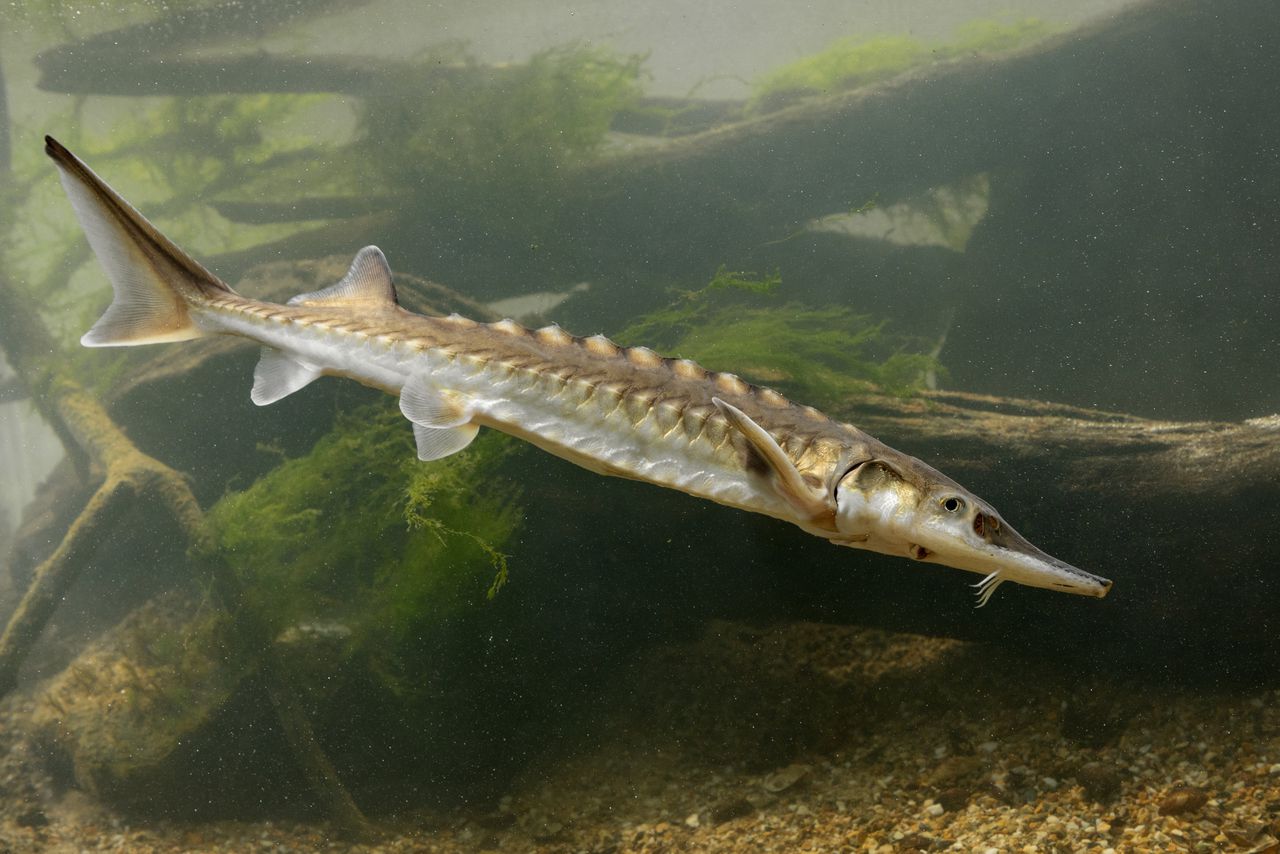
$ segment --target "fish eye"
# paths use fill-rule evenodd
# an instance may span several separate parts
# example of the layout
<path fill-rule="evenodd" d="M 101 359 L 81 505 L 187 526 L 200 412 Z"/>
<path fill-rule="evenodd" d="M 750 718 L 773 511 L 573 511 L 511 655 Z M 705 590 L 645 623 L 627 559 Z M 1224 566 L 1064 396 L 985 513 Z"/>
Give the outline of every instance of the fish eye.
<path fill-rule="evenodd" d="M 964 508 L 964 504 L 963 500 L 955 496 L 949 496 L 941 501 L 941 506 L 949 513 L 958 513 Z"/>

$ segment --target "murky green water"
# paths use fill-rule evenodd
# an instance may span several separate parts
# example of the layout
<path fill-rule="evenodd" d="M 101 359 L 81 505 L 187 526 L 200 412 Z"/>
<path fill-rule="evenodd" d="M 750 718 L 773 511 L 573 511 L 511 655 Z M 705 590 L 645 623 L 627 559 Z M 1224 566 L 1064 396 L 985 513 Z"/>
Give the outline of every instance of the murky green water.
<path fill-rule="evenodd" d="M 673 674 L 710 687 L 652 714 L 707 765 L 760 774 L 855 753 L 840 696 L 877 691 L 801 641 L 809 623 L 982 642 L 1047 696 L 1061 690 L 1067 740 L 1134 718 L 1125 680 L 1184 702 L 1276 687 L 1274 510 L 1280 481 L 1277 113 L 1273 15 L 1265 3 L 1010 3 L 634 5 L 295 3 L 17 3 L 0 12 L 0 602 L 10 626 L 0 650 L 7 730 L 34 781 L 4 818 L 26 829 L 73 791 L 128 821 L 250 819 L 415 821 L 438 829 L 454 809 L 498 816 L 458 846 L 507 845 L 509 804 L 602 743 L 620 708 L 620 673 L 666 697 L 652 657 L 672 644 L 712 663 Z M 393 397 L 331 377 L 262 409 L 249 402 L 258 348 L 224 338 L 118 350 L 78 346 L 111 293 L 44 151 L 45 133 L 69 147 L 176 243 L 246 296 L 277 302 L 336 283 L 361 246 L 381 246 L 407 309 L 606 335 L 777 389 L 927 461 L 988 500 L 1042 549 L 1116 583 L 1103 601 L 1010 585 L 975 611 L 967 573 L 834 547 L 791 526 L 643 484 L 597 476 L 490 429 L 459 455 L 422 464 Z M 740 707 L 760 739 L 707 735 L 744 656 L 734 643 L 775 629 L 800 674 L 756 673 Z M 884 666 L 935 672 L 966 672 L 978 653 L 908 652 L 885 640 Z M 920 740 L 977 756 L 999 726 L 966 709 L 963 739 L 941 721 Z M 538 822 L 534 847 L 588 843 Z M 793 690 L 820 698 L 796 713 Z"/>

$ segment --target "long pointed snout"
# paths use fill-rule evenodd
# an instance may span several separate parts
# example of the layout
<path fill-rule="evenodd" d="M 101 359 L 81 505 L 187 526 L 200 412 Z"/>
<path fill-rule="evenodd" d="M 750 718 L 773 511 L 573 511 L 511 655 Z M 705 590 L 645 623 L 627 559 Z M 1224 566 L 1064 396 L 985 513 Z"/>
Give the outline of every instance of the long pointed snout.
<path fill-rule="evenodd" d="M 966 542 L 950 536 L 930 550 L 930 559 L 939 563 L 985 575 L 979 592 L 984 604 L 999 583 L 1010 581 L 1025 585 L 1098 598 L 1105 597 L 1113 585 L 1110 580 L 1090 573 L 1047 554 L 1028 541 L 1009 525 L 1003 523 L 997 532 L 989 532 L 982 542 Z"/>
<path fill-rule="evenodd" d="M 991 535 L 991 543 L 997 550 L 1001 573 L 1021 584 L 1100 598 L 1105 596 L 1112 586 L 1110 580 L 1085 571 L 1045 553 L 1028 541 L 1007 523 L 998 532 Z"/>

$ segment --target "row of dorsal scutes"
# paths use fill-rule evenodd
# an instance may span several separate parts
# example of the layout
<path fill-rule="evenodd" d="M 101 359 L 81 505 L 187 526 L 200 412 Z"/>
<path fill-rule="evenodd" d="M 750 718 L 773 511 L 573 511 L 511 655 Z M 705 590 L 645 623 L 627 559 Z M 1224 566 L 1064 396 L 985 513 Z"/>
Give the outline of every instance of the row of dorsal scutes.
<path fill-rule="evenodd" d="M 579 393 L 571 398 L 592 398 L 606 416 L 623 416 L 630 425 L 667 437 L 679 427 L 689 441 L 708 440 L 717 445 L 724 439 L 728 424 L 709 398 L 719 396 L 750 408 L 753 401 L 760 411 L 791 409 L 805 419 L 828 423 L 828 417 L 812 407 L 797 405 L 772 389 L 751 385 L 733 373 L 709 371 L 689 359 L 664 358 L 647 346 L 623 347 L 601 334 L 579 338 L 555 324 L 534 329 L 509 319 L 483 324 L 455 313 L 441 320 L 460 329 L 481 328 L 534 346 L 532 353 L 520 345 L 507 355 L 501 346 L 481 345 L 482 352 L 467 353 L 465 346 L 453 352 L 486 363 L 508 377 L 513 373 L 532 374 L 547 393 L 556 397 L 565 386 L 580 385 Z M 587 363 L 624 361 L 641 372 L 612 375 L 610 371 L 595 372 L 576 358 L 557 359 L 555 351 L 575 349 L 589 356 Z M 780 445 L 799 458 L 813 437 L 784 429 L 774 436 Z M 706 395 L 691 395 L 681 381 L 701 385 Z"/>
<path fill-rule="evenodd" d="M 680 434 L 691 444 L 706 443 L 717 449 L 723 448 L 735 429 L 714 398 L 730 398 L 748 406 L 751 400 L 762 410 L 794 406 L 785 397 L 770 389 L 754 387 L 732 373 L 709 372 L 690 360 L 663 358 L 648 347 L 621 347 L 601 334 L 579 339 L 555 324 L 533 330 L 510 319 L 483 324 L 456 314 L 440 319 L 460 329 L 480 329 L 512 340 L 509 348 L 494 339 L 441 348 L 496 371 L 495 379 L 524 374 L 529 389 L 538 388 L 552 400 L 569 388 L 577 389 L 562 399 L 575 409 L 588 401 L 605 419 L 622 419 L 641 442 Z M 402 392 L 401 409 L 415 424 L 422 458 L 438 455 L 440 450 L 465 446 L 472 436 L 461 433 L 471 416 L 467 398 L 435 387 L 429 377 L 411 378 Z M 798 458 L 810 442 L 786 429 L 773 438 Z M 808 407 L 794 408 L 825 422 L 826 417 Z M 606 368 L 606 364 L 624 360 L 628 369 Z M 690 384 L 701 386 L 702 393 L 691 392 Z M 422 447 L 425 439 L 431 439 L 430 448 Z M 570 355 L 575 351 L 589 358 Z M 592 362 L 602 367 L 593 371 Z"/>
<path fill-rule="evenodd" d="M 516 337 L 531 338 L 539 343 L 553 347 L 579 346 L 593 356 L 608 359 L 624 359 L 636 367 L 650 369 L 666 368 L 678 379 L 696 382 L 711 382 L 719 395 L 752 396 L 762 407 L 779 409 L 793 406 L 792 402 L 775 390 L 752 385 L 733 373 L 710 371 L 690 359 L 663 357 L 652 349 L 642 346 L 622 347 L 602 334 L 579 338 L 570 334 L 556 323 L 533 330 L 509 318 L 484 325 L 492 330 Z M 453 323 L 474 326 L 480 324 L 454 313 L 446 319 Z M 826 420 L 824 415 L 811 407 L 801 407 L 809 417 Z"/>

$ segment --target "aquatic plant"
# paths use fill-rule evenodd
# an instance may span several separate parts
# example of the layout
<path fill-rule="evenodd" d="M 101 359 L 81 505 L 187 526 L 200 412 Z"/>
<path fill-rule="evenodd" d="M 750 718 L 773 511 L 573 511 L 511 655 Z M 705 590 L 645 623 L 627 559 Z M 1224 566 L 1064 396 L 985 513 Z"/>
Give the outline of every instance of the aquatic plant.
<path fill-rule="evenodd" d="M 602 48 L 571 46 L 543 51 L 518 67 L 484 68 L 463 56 L 460 74 L 429 76 L 416 98 L 397 90 L 366 99 L 361 109 L 364 146 L 377 145 L 380 156 L 366 160 L 370 180 L 389 190 L 445 194 L 475 216 L 502 216 L 509 227 L 511 199 L 539 197 L 558 183 L 556 171 L 602 149 L 613 115 L 639 100 L 642 57 L 622 57 Z M 424 61 L 424 69 L 432 69 L 438 60 Z M 378 145 L 383 140 L 395 140 L 395 145 Z"/>
<path fill-rule="evenodd" d="M 756 98 L 761 99 L 780 93 L 813 93 L 852 88 L 892 77 L 932 59 L 929 49 L 922 41 L 906 36 L 882 36 L 864 40 L 853 37 L 842 39 L 820 52 L 769 72 L 756 83 Z"/>
<path fill-rule="evenodd" d="M 752 105 L 757 109 L 775 108 L 793 97 L 851 89 L 888 79 L 916 67 L 971 54 L 997 52 L 1024 46 L 1044 38 L 1056 31 L 1055 27 L 1039 19 L 1027 18 L 1009 23 L 997 21 L 974 21 L 959 27 L 950 41 L 932 44 L 904 35 L 889 35 L 870 38 L 848 37 L 838 40 L 824 50 L 774 70 L 761 77 L 755 84 Z"/>
<path fill-rule="evenodd" d="M 710 369 L 732 370 L 749 379 L 778 388 L 805 402 L 828 407 L 848 397 L 876 388 L 896 394 L 907 394 L 923 386 L 926 373 L 940 371 L 937 360 L 924 352 L 928 342 L 892 332 L 887 324 L 843 306 L 817 307 L 778 301 L 782 280 L 779 272 L 764 276 L 728 271 L 722 266 L 707 285 L 694 291 L 679 291 L 675 302 L 636 321 L 616 337 L 624 344 L 643 343 L 677 356 L 694 359 Z"/>
<path fill-rule="evenodd" d="M 465 452 L 426 465 L 417 460 L 412 431 L 395 406 L 374 406 L 340 417 L 336 426 L 307 456 L 285 462 L 244 491 L 226 495 L 209 511 L 210 544 L 240 578 L 246 602 L 275 634 L 300 625 L 336 624 L 351 632 L 351 654 L 365 655 L 389 683 L 399 683 L 403 674 L 399 647 L 427 634 L 450 615 L 493 596 L 507 579 L 507 560 L 501 549 L 517 528 L 520 515 L 511 492 L 497 477 L 497 467 L 510 447 L 498 433 L 482 436 Z"/>

